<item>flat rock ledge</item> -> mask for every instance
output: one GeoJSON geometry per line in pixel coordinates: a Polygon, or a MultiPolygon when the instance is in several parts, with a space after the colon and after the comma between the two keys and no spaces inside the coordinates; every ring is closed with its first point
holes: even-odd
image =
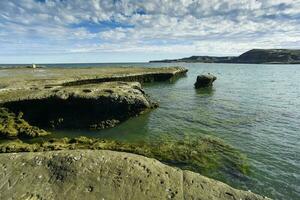
{"type": "Polygon", "coordinates": [[[100,199],[111,200],[120,199],[124,200],[171,199],[183,199],[190,200],[194,199],[209,200],[256,200],[267,199],[251,192],[238,190],[218,181],[213,180],[192,172],[183,170],[168,166],[156,160],[133,154],[120,152],[101,150],[67,150],[69,151],[30,153],[16,153],[0,154],[0,199],[24,199],[33,200],[61,199],[65,200],[82,199],[100,199]]]}
{"type": "MultiPolygon", "coordinates": [[[[172,81],[186,74],[187,69],[180,67],[147,68],[135,67],[100,68],[48,68],[36,69],[20,68],[4,69],[0,70],[0,75],[2,74],[0,81],[0,106],[10,109],[8,111],[17,116],[22,116],[27,124],[41,128],[66,129],[101,129],[113,127],[131,117],[133,117],[158,106],[158,104],[151,100],[147,94],[142,90],[141,83],[161,81],[172,81]]],[[[14,131],[13,134],[0,134],[0,135],[22,135],[14,131]]],[[[2,113],[0,109],[0,118],[2,113]]]]}
{"type": "Polygon", "coordinates": [[[97,68],[48,68],[36,69],[20,68],[0,69],[0,92],[9,90],[34,89],[48,88],[65,85],[65,86],[76,85],[100,83],[116,81],[137,82],[143,83],[165,81],[174,81],[183,76],[185,76],[188,70],[182,67],[159,67],[155,68],[137,67],[99,67],[97,68]]]}
{"type": "Polygon", "coordinates": [[[59,86],[52,88],[46,88],[34,90],[30,89],[19,91],[12,90],[0,93],[0,103],[14,113],[23,113],[23,118],[31,124],[38,127],[47,128],[69,128],[74,129],[78,128],[89,129],[101,129],[115,126],[119,123],[157,106],[155,102],[151,101],[142,89],[141,84],[137,82],[103,82],[105,83],[69,86],[59,86]]]}

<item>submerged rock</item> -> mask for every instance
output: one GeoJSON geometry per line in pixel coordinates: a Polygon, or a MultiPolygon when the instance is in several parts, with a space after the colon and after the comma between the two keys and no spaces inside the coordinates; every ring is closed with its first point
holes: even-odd
{"type": "Polygon", "coordinates": [[[154,159],[128,153],[120,152],[97,150],[78,150],[74,151],[47,152],[39,153],[5,154],[0,154],[0,181],[2,185],[0,188],[0,199],[18,199],[21,197],[24,199],[66,199],[121,199],[125,200],[168,199],[177,199],[228,200],[237,199],[258,200],[267,199],[251,192],[238,190],[218,181],[213,180],[192,172],[175,168],[165,165],[154,159]]]}
{"type": "Polygon", "coordinates": [[[211,87],[214,81],[217,79],[216,76],[209,74],[205,75],[201,75],[197,76],[197,79],[195,85],[194,83],[195,88],[211,87]]]}
{"type": "Polygon", "coordinates": [[[140,83],[134,82],[105,82],[105,83],[71,86],[59,86],[52,88],[33,89],[23,90],[20,92],[12,90],[2,94],[3,97],[7,96],[10,98],[2,98],[2,105],[16,113],[20,112],[24,112],[24,119],[35,126],[47,128],[69,128],[74,129],[78,128],[91,129],[101,129],[114,126],[119,123],[129,118],[137,115],[149,109],[157,107],[157,104],[149,99],[149,98],[142,89],[140,83]]]}

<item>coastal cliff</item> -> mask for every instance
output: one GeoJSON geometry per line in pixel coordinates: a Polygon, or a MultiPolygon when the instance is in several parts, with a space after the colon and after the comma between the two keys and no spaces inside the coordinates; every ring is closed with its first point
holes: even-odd
{"type": "Polygon", "coordinates": [[[261,64],[300,64],[300,50],[298,49],[252,49],[236,57],[232,56],[223,57],[209,56],[193,56],[185,58],[177,59],[164,60],[150,61],[151,62],[157,62],[174,63],[178,62],[197,63],[238,63],[261,64]]]}

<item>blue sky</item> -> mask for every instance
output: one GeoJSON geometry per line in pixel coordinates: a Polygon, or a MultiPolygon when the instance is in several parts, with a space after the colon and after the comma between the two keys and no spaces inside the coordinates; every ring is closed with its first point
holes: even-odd
{"type": "Polygon", "coordinates": [[[0,4],[0,63],[53,63],[76,62],[141,62],[156,59],[175,58],[194,55],[236,55],[253,48],[300,48],[300,0],[150,0],[18,0],[2,0],[0,4]]]}

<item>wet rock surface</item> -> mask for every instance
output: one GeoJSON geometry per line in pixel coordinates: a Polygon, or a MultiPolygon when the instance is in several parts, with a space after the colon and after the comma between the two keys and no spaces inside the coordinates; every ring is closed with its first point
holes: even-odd
{"type": "Polygon", "coordinates": [[[196,89],[197,88],[201,88],[210,87],[214,84],[213,83],[217,78],[216,76],[209,74],[205,75],[201,75],[197,76],[197,79],[194,85],[196,89]]]}
{"type": "Polygon", "coordinates": [[[22,89],[38,89],[47,88],[45,89],[53,88],[57,86],[68,85],[78,85],[99,83],[115,81],[138,82],[143,83],[147,82],[166,81],[172,81],[186,74],[187,69],[180,67],[164,67],[156,68],[134,67],[109,67],[87,68],[56,68],[52,67],[50,68],[35,69],[21,68],[14,68],[0,69],[0,94],[2,91],[15,90],[22,92],[22,89]]]}
{"type": "Polygon", "coordinates": [[[58,86],[53,88],[33,89],[24,89],[20,92],[15,90],[0,93],[1,104],[15,113],[22,112],[25,120],[36,126],[46,128],[69,128],[73,129],[77,128],[96,129],[100,129],[112,127],[125,120],[149,109],[157,107],[157,104],[151,100],[142,89],[140,83],[136,82],[106,82],[102,83],[73,86],[58,86]],[[10,98],[5,98],[7,96],[10,98]]]}
{"type": "Polygon", "coordinates": [[[245,191],[237,190],[227,185],[192,172],[171,167],[163,164],[156,160],[133,154],[120,152],[97,150],[78,150],[74,151],[47,152],[37,153],[0,154],[0,199],[108,199],[175,199],[230,200],[234,199],[253,200],[266,199],[258,195],[245,191]]]}
{"type": "MultiPolygon", "coordinates": [[[[0,69],[0,75],[3,75],[0,80],[0,88],[0,106],[7,108],[16,115],[23,112],[23,119],[31,125],[43,128],[50,128],[59,129],[63,128],[72,129],[101,129],[113,127],[125,120],[153,108],[159,105],[151,100],[142,89],[140,83],[159,81],[170,81],[183,75],[188,71],[184,68],[178,67],[155,68],[122,67],[110,68],[100,67],[102,68],[48,68],[34,69],[22,68],[0,69]]],[[[6,124],[5,126],[11,126],[6,124]]]]}
{"type": "Polygon", "coordinates": [[[212,177],[221,177],[225,174],[230,175],[234,178],[240,180],[244,179],[249,172],[249,166],[246,157],[231,146],[224,143],[216,138],[208,137],[200,137],[196,138],[192,141],[187,138],[180,141],[175,140],[160,142],[159,143],[155,142],[150,143],[146,142],[124,142],[106,139],[98,139],[81,136],[82,137],[70,138],[48,138],[50,139],[43,138],[41,139],[37,138],[34,142],[20,139],[12,140],[0,143],[0,153],[33,152],[60,150],[77,150],[81,149],[102,150],[108,150],[119,151],[138,154],[151,158],[154,158],[170,165],[200,173],[212,177]]]}

